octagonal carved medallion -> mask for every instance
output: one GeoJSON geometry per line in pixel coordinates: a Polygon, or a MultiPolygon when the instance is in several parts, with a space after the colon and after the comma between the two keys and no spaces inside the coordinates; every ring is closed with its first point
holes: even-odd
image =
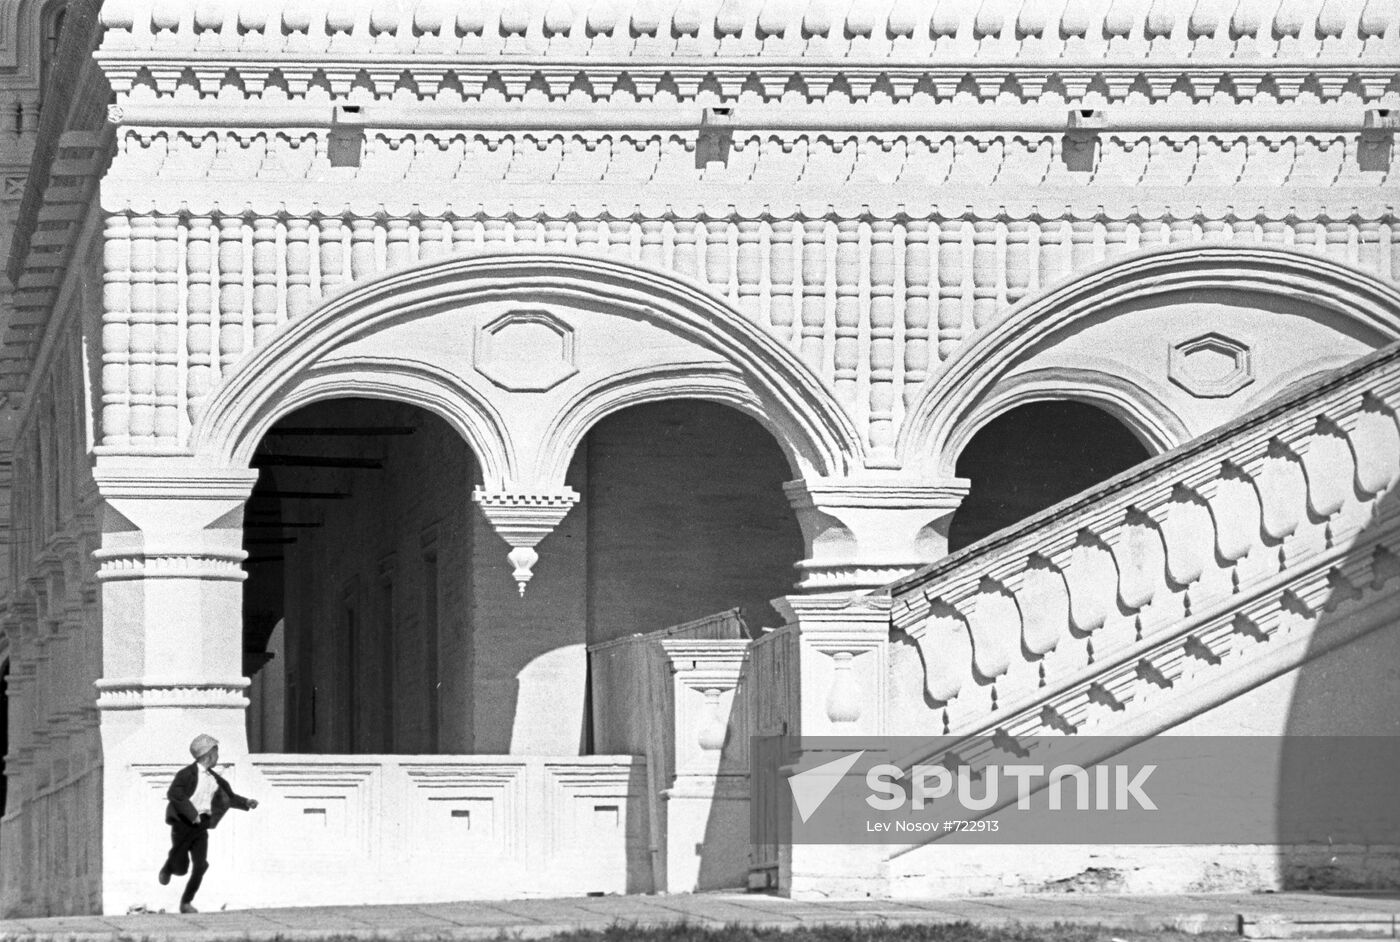
{"type": "Polygon", "coordinates": [[[1225,398],[1233,395],[1255,380],[1250,348],[1246,344],[1219,333],[1211,332],[1174,344],[1169,351],[1168,376],[1171,381],[1197,398],[1225,398]]]}
{"type": "Polygon", "coordinates": [[[477,370],[490,381],[503,389],[520,392],[537,392],[549,390],[578,372],[575,362],[574,328],[561,319],[545,310],[518,310],[507,313],[479,327],[473,362],[477,370]]]}

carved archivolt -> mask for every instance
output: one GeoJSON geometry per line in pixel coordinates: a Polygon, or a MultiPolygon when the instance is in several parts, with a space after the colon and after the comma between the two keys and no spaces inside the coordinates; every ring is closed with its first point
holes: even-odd
{"type": "MultiPolygon", "coordinates": [[[[968,438],[1018,393],[1007,378],[1034,345],[1080,321],[1126,303],[1183,290],[1217,291],[1232,290],[1265,297],[1300,298],[1382,337],[1400,338],[1400,289],[1334,261],[1266,247],[1186,246],[1112,263],[1050,291],[1006,313],[960,353],[925,388],[911,407],[898,447],[899,458],[908,463],[927,462],[929,467],[951,475],[957,455],[968,438]]],[[[1138,393],[1121,402],[1121,384],[1092,383],[1082,398],[1098,401],[1120,415],[1148,442],[1154,442],[1153,425],[1163,428],[1164,409],[1154,417],[1150,398],[1138,393]]],[[[1066,377],[1072,392],[1076,377],[1066,377]]]]}
{"type": "MultiPolygon", "coordinates": [[[[465,435],[481,461],[487,490],[560,486],[569,455],[584,430],[577,417],[590,422],[616,408],[655,398],[661,391],[730,401],[763,418],[787,450],[796,473],[841,474],[865,451],[857,427],[820,379],[791,351],[750,320],[690,282],[613,260],[554,254],[508,253],[448,259],[417,265],[354,287],[286,326],[260,347],[231,359],[219,385],[195,405],[198,418],[189,433],[188,449],[221,465],[246,464],[263,431],[280,415],[315,399],[347,394],[408,398],[443,415],[465,435]],[[355,340],[426,311],[494,302],[539,306],[583,304],[633,320],[645,320],[718,356],[702,366],[659,362],[630,384],[613,384],[573,400],[553,422],[542,453],[534,442],[527,457],[481,393],[467,380],[405,362],[383,363],[361,356],[330,356],[355,340]]],[[[242,338],[246,324],[234,324],[242,338]]]]}

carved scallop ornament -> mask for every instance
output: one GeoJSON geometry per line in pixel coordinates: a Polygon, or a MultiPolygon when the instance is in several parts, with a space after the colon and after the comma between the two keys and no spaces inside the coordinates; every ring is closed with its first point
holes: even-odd
{"type": "Polygon", "coordinates": [[[1250,348],[1245,344],[1222,334],[1211,332],[1174,344],[1169,351],[1168,376],[1171,381],[1197,398],[1225,398],[1233,395],[1255,380],[1250,348]]]}
{"type": "Polygon", "coordinates": [[[512,392],[542,392],[551,389],[578,372],[575,362],[575,345],[574,328],[554,315],[544,310],[518,310],[506,313],[480,327],[475,348],[474,365],[479,372],[497,386],[512,392]]]}

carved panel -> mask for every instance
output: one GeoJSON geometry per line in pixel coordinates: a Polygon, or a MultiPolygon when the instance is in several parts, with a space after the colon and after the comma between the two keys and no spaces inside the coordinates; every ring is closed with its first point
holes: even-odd
{"type": "Polygon", "coordinates": [[[546,311],[511,311],[481,327],[476,342],[474,364],[479,372],[496,385],[513,392],[537,392],[549,390],[578,372],[575,362],[573,327],[546,311]]]}
{"type": "Polygon", "coordinates": [[[1223,398],[1230,397],[1254,381],[1254,374],[1250,348],[1246,345],[1219,333],[1208,333],[1176,344],[1169,349],[1168,375],[1172,382],[1199,398],[1223,398]]]}

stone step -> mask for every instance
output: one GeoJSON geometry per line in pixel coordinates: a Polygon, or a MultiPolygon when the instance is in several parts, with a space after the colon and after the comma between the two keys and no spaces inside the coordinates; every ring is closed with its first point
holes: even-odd
{"type": "Polygon", "coordinates": [[[1351,913],[1268,914],[1262,915],[1241,914],[1240,931],[1243,937],[1253,939],[1286,939],[1300,941],[1314,939],[1391,939],[1400,937],[1400,917],[1395,913],[1351,913]]]}

